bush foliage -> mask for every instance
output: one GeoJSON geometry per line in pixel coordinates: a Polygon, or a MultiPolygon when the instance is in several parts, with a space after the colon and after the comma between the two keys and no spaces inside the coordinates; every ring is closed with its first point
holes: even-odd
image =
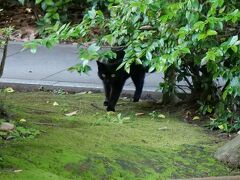
{"type": "Polygon", "coordinates": [[[73,27],[68,24],[61,25],[58,23],[51,27],[49,36],[45,39],[39,40],[26,44],[26,47],[31,47],[34,53],[38,45],[43,45],[50,47],[59,42],[71,38],[81,38],[86,41],[92,40],[91,45],[85,49],[80,48],[79,52],[82,62],[73,69],[81,72],[85,72],[90,69],[87,64],[88,60],[94,60],[114,56],[114,53],[107,51],[98,51],[104,46],[124,46],[126,53],[122,64],[128,72],[132,63],[144,64],[151,67],[150,71],[164,72],[166,77],[165,82],[160,84],[164,93],[177,94],[180,88],[186,94],[186,87],[191,94],[190,100],[199,105],[199,111],[204,115],[209,115],[211,123],[211,127],[220,129],[227,132],[240,130],[240,124],[239,110],[240,102],[240,51],[239,47],[240,41],[239,37],[240,21],[240,2],[236,0],[184,0],[180,1],[176,0],[110,0],[107,5],[108,10],[104,12],[94,7],[85,14],[81,23],[73,27]],[[184,80],[187,84],[184,88],[178,85],[178,82],[184,80]],[[169,72],[173,72],[174,80],[168,81],[169,72]]]}

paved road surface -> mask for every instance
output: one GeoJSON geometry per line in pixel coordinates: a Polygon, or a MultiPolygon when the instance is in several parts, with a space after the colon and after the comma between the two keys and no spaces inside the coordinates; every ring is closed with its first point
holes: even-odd
{"type": "MultiPolygon", "coordinates": [[[[11,42],[9,45],[7,58],[5,67],[3,75],[0,81],[0,86],[2,87],[11,86],[15,88],[22,89],[34,89],[38,88],[42,86],[48,89],[64,88],[69,90],[80,91],[88,89],[91,90],[102,90],[102,83],[97,75],[97,68],[95,62],[91,62],[90,65],[92,69],[88,75],[84,74],[80,75],[76,72],[69,72],[67,69],[72,66],[79,62],[78,57],[78,50],[76,46],[70,45],[59,45],[52,49],[48,49],[41,47],[38,50],[36,54],[32,54],[29,50],[22,51],[22,43],[11,42]]],[[[152,73],[146,75],[144,90],[146,92],[154,92],[158,87],[159,82],[162,78],[162,75],[158,73],[152,73]]],[[[134,90],[134,86],[130,78],[125,85],[124,90],[130,91],[134,90]]]]}

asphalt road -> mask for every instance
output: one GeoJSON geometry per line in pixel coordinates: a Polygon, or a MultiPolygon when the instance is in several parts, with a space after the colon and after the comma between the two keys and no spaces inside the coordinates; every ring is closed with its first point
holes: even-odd
{"type": "MultiPolygon", "coordinates": [[[[67,69],[72,66],[79,62],[78,55],[78,50],[76,46],[72,45],[58,45],[51,49],[40,47],[36,54],[32,54],[29,50],[22,51],[23,44],[15,42],[10,42],[8,50],[8,53],[4,71],[2,78],[0,78],[0,86],[5,87],[10,86],[19,89],[35,89],[40,87],[44,87],[48,89],[52,89],[61,88],[75,91],[90,90],[102,90],[102,84],[101,80],[97,77],[97,69],[96,62],[89,62],[92,69],[88,74],[80,74],[76,72],[69,72],[67,69]]],[[[145,80],[144,91],[147,92],[154,92],[157,90],[159,82],[162,80],[162,73],[148,73],[145,80]]],[[[124,91],[131,91],[135,89],[133,84],[130,78],[126,83],[124,87],[124,91]]]]}

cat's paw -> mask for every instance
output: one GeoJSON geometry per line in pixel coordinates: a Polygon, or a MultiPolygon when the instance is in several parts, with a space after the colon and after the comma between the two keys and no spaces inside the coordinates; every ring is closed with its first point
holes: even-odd
{"type": "Polygon", "coordinates": [[[108,101],[104,101],[103,105],[106,106],[108,106],[108,101]]]}
{"type": "Polygon", "coordinates": [[[139,102],[139,99],[135,99],[134,97],[133,102],[139,102]]]}
{"type": "Polygon", "coordinates": [[[115,112],[115,108],[111,107],[108,106],[106,110],[109,111],[115,112]]]}

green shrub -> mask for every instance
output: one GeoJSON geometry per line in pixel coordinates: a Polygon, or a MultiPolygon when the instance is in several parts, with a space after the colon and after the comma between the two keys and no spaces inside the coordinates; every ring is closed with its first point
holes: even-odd
{"type": "Polygon", "coordinates": [[[178,92],[176,87],[182,88],[176,83],[182,80],[186,80],[188,89],[191,93],[191,100],[199,105],[199,111],[204,115],[209,114],[214,121],[211,125],[219,128],[225,131],[234,131],[239,130],[239,108],[240,86],[240,51],[239,47],[240,43],[239,37],[240,7],[240,3],[236,0],[226,1],[228,0],[188,0],[180,1],[174,0],[170,1],[164,0],[118,0],[108,4],[108,13],[104,13],[100,10],[93,8],[85,14],[83,21],[78,25],[70,28],[70,25],[56,26],[52,27],[51,31],[53,32],[48,38],[27,44],[26,47],[32,46],[34,50],[40,44],[49,47],[60,41],[75,37],[80,37],[88,41],[94,38],[94,43],[86,49],[80,49],[80,56],[83,62],[74,69],[80,72],[85,72],[90,68],[87,64],[88,60],[96,59],[113,56],[111,53],[99,51],[101,46],[109,45],[112,46],[125,46],[125,56],[122,64],[128,72],[132,63],[144,64],[151,67],[150,71],[164,72],[166,77],[165,82],[161,84],[164,93],[174,94],[178,92]],[[92,29],[97,29],[98,33],[94,34],[92,29]],[[221,84],[216,83],[220,80],[221,84]]]}

